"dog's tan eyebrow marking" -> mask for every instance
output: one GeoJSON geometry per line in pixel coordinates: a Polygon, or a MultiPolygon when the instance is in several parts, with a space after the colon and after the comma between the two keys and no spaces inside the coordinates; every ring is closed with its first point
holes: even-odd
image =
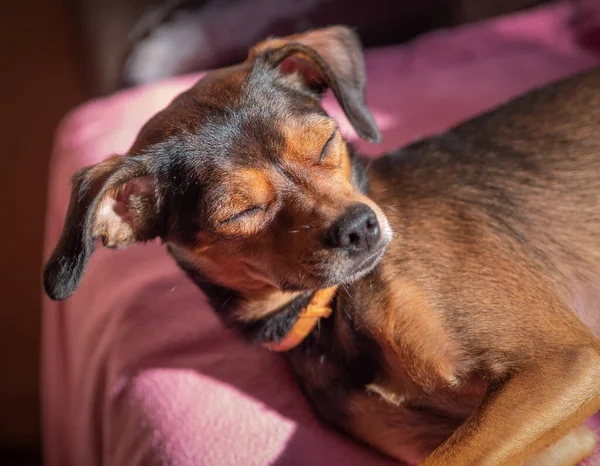
{"type": "Polygon", "coordinates": [[[323,148],[319,156],[317,163],[320,164],[325,156],[326,156],[329,148],[338,132],[338,128],[336,127],[323,147],[323,148]]]}
{"type": "Polygon", "coordinates": [[[232,222],[245,216],[249,217],[253,214],[267,210],[268,206],[274,201],[274,192],[268,174],[259,169],[247,168],[237,170],[234,174],[230,175],[228,183],[229,187],[226,201],[220,204],[215,210],[212,217],[215,227],[220,227],[232,222]]]}

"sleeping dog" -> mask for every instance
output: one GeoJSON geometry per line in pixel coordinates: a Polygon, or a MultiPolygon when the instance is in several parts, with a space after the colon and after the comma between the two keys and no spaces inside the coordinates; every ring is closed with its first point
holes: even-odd
{"type": "Polygon", "coordinates": [[[243,63],[211,72],[145,125],[127,155],[115,155],[76,174],[63,233],[44,271],[44,287],[52,299],[66,299],[77,287],[99,237],[106,247],[116,248],[160,238],[181,267],[206,294],[223,322],[249,341],[286,354],[301,387],[322,420],[404,463],[446,466],[529,464],[574,465],[593,451],[597,438],[581,423],[600,408],[600,98],[600,72],[593,71],[531,93],[449,131],[365,163],[344,140],[336,124],[319,105],[323,92],[330,88],[359,136],[376,143],[381,137],[364,100],[365,70],[360,44],[353,32],[341,26],[258,43],[243,63]]]}

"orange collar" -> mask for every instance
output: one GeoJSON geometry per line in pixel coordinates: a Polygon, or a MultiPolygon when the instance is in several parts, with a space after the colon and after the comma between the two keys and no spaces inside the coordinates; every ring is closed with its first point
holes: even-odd
{"type": "Polygon", "coordinates": [[[263,342],[262,346],[272,351],[279,352],[285,352],[297,346],[310,334],[321,318],[326,318],[330,316],[332,312],[331,303],[338,289],[338,285],[332,287],[319,290],[314,293],[308,305],[302,309],[299,313],[296,321],[290,330],[280,342],[263,342]]]}

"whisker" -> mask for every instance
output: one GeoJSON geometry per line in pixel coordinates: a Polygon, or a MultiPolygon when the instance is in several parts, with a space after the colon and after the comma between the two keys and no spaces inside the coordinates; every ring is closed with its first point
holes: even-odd
{"type": "Polygon", "coordinates": [[[300,232],[300,229],[309,229],[314,228],[310,225],[301,225],[298,230],[289,230],[288,233],[296,233],[300,232]]]}
{"type": "Polygon", "coordinates": [[[280,278],[276,280],[276,285],[280,285],[282,282],[287,281],[288,278],[299,270],[303,265],[304,264],[300,264],[294,268],[291,269],[281,277],[280,278]]]}
{"type": "Polygon", "coordinates": [[[346,285],[345,290],[347,295],[350,300],[354,305],[358,306],[358,304],[356,300],[350,292],[346,285]]]}
{"type": "MultiPolygon", "coordinates": [[[[346,307],[340,304],[338,307],[338,308],[342,308],[342,310],[348,319],[352,321],[352,318],[346,307]]],[[[350,300],[353,300],[352,297],[349,292],[346,284],[343,284],[341,287],[342,289],[346,294],[350,300]]]]}

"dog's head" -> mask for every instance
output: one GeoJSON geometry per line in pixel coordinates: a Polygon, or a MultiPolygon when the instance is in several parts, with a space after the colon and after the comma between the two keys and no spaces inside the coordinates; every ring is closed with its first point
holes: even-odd
{"type": "Polygon", "coordinates": [[[160,237],[178,258],[194,265],[209,281],[241,292],[270,288],[282,290],[310,290],[347,282],[364,275],[376,265],[392,235],[383,212],[359,190],[353,177],[351,154],[336,125],[319,104],[324,89],[330,88],[360,137],[377,142],[381,137],[364,100],[364,65],[360,45],[353,32],[343,27],[332,27],[282,39],[271,39],[256,46],[243,64],[211,72],[146,124],[127,155],[116,155],[99,164],[80,170],[74,177],[72,194],[63,234],[45,269],[44,285],[52,299],[65,299],[77,288],[98,238],[108,247],[122,247],[160,237]]]}

